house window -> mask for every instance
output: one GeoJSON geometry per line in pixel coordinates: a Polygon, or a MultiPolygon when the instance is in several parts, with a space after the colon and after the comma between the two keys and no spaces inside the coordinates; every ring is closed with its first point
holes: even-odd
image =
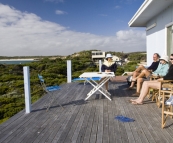
{"type": "Polygon", "coordinates": [[[97,52],[96,55],[102,55],[102,52],[97,52]]]}
{"type": "Polygon", "coordinates": [[[173,25],[172,25],[168,27],[167,28],[167,55],[169,55],[173,53],[173,25]]]}
{"type": "Polygon", "coordinates": [[[95,55],[95,53],[92,53],[92,55],[95,55]]]}

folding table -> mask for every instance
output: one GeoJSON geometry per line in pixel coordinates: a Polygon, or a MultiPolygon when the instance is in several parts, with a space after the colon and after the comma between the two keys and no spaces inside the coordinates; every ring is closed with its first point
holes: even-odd
{"type": "Polygon", "coordinates": [[[114,72],[85,72],[78,77],[82,78],[86,78],[84,79],[93,86],[93,89],[88,93],[86,98],[84,99],[86,100],[90,97],[97,91],[101,92],[105,97],[111,101],[110,95],[111,95],[108,91],[103,88],[103,85],[108,81],[109,81],[110,78],[115,76],[114,72]],[[94,78],[92,77],[99,77],[103,79],[98,83],[92,79],[94,78]]]}

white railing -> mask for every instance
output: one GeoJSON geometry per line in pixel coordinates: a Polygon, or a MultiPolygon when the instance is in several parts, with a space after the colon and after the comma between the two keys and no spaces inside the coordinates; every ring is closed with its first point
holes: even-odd
{"type": "Polygon", "coordinates": [[[72,73],[71,64],[71,60],[67,60],[67,83],[71,83],[72,77],[72,73]]]}
{"type": "Polygon", "coordinates": [[[29,68],[30,67],[27,66],[23,67],[24,79],[24,83],[25,97],[25,109],[26,113],[30,113],[31,111],[31,101],[30,86],[30,77],[29,68]]]}
{"type": "MultiPolygon", "coordinates": [[[[24,79],[24,83],[25,99],[25,109],[26,113],[30,113],[31,111],[31,100],[30,85],[30,77],[29,68],[30,67],[27,66],[23,67],[24,79]]],[[[67,83],[71,83],[72,79],[72,71],[71,60],[67,60],[67,83]]],[[[99,72],[101,72],[101,68],[102,62],[103,61],[99,60],[99,72]]]]}
{"type": "Polygon", "coordinates": [[[127,76],[132,75],[133,72],[125,72],[120,76],[129,75],[127,76]]]}

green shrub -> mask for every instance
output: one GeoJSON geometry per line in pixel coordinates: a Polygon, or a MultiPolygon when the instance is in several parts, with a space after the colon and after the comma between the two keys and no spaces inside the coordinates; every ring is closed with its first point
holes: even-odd
{"type": "Polygon", "coordinates": [[[6,94],[9,88],[6,86],[1,86],[0,89],[0,95],[6,94]]]}

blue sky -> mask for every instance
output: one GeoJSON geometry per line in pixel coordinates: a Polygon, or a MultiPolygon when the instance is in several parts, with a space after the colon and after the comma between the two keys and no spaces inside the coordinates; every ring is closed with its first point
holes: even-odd
{"type": "Polygon", "coordinates": [[[41,55],[67,55],[84,50],[98,49],[104,51],[121,51],[125,52],[142,51],[146,51],[145,38],[145,28],[129,28],[128,23],[143,2],[142,0],[98,0],[0,0],[0,44],[1,42],[0,51],[1,49],[0,56],[18,56],[41,55]]]}

